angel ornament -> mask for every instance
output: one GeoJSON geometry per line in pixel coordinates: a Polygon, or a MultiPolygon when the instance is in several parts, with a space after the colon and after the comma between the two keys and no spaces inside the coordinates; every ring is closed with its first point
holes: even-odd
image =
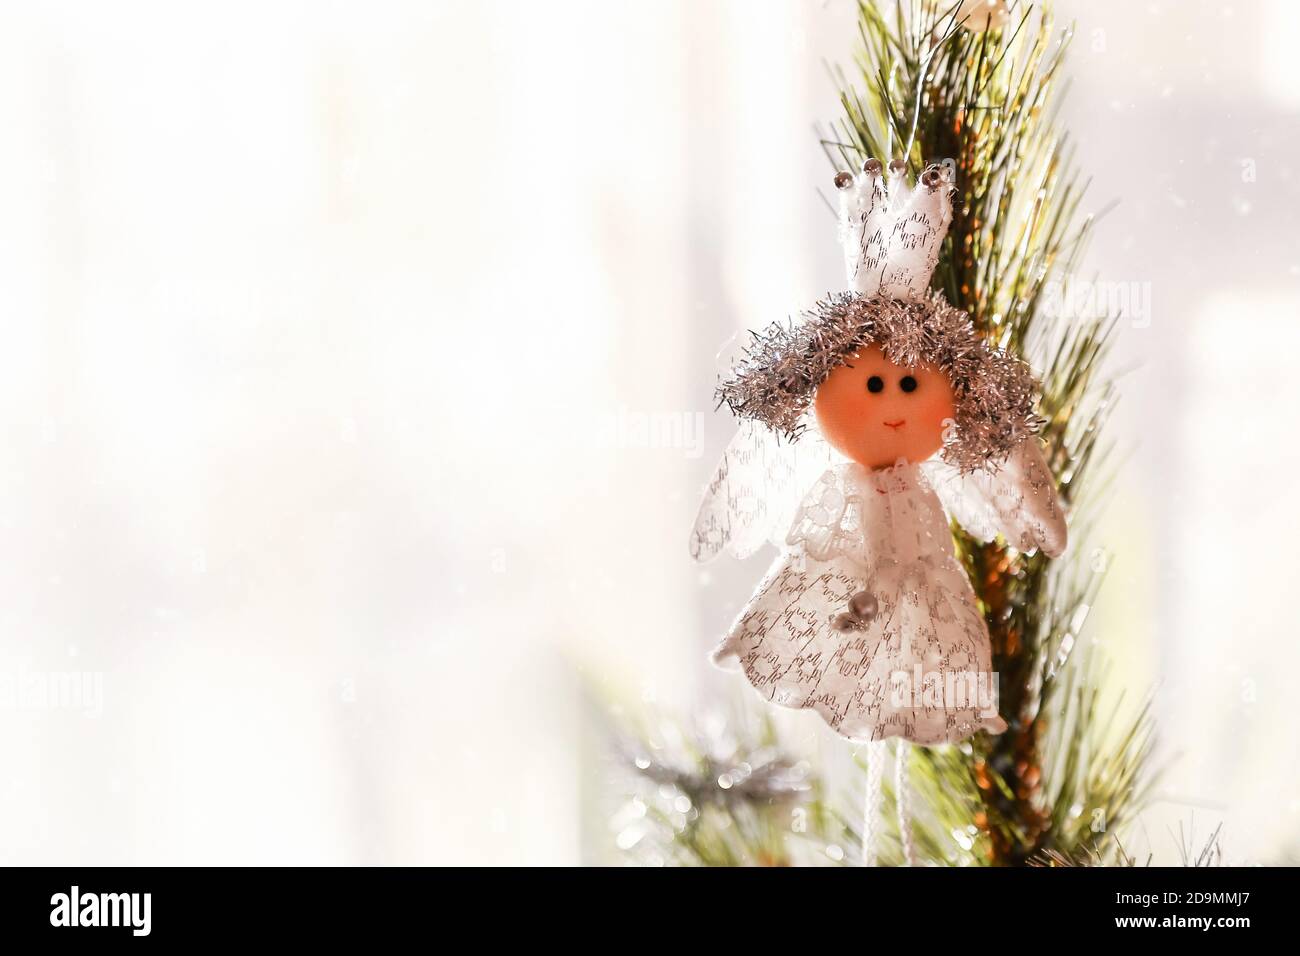
{"type": "MultiPolygon", "coordinates": [[[[1018,550],[1058,556],[1066,547],[1066,523],[1055,485],[1036,438],[1038,385],[1026,364],[987,345],[969,319],[928,286],[951,218],[952,181],[940,166],[931,166],[909,187],[905,164],[868,160],[858,175],[842,172],[835,177],[849,290],[819,302],[797,322],[757,331],[717,396],[743,422],[707,487],[691,537],[692,556],[706,562],[725,550],[745,558],[771,539],[782,552],[713,655],[715,664],[742,672],[754,689],[776,705],[816,711],[841,736],[867,743],[893,737],[919,745],[937,745],[1007,728],[998,710],[988,630],[965,572],[954,555],[949,516],[982,541],[1000,534],[1018,550]]],[[[879,747],[868,747],[869,775],[879,776],[879,747]]],[[[906,746],[897,763],[902,782],[906,746]]]]}

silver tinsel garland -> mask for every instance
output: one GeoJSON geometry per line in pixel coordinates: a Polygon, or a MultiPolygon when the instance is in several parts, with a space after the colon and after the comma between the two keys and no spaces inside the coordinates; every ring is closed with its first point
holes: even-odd
{"type": "Polygon", "coordinates": [[[802,433],[817,388],[858,350],[877,344],[891,362],[910,369],[923,364],[944,372],[954,390],[955,424],[944,446],[943,457],[964,472],[995,464],[1043,425],[1033,410],[1040,387],[1026,363],[991,347],[976,331],[966,312],[953,307],[937,291],[919,302],[850,293],[836,293],[816,304],[800,323],[776,323],[752,335],[752,340],[730,378],[718,385],[717,398],[739,417],[757,420],[793,441],[802,433]]]}

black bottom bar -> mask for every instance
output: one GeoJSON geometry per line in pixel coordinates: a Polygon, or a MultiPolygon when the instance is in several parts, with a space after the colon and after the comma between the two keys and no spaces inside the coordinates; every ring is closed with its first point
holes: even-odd
{"type": "Polygon", "coordinates": [[[1282,869],[756,870],[751,871],[346,869],[11,869],[0,872],[0,914],[6,943],[66,941],[147,945],[146,940],[228,942],[279,940],[337,944],[420,939],[435,947],[468,930],[479,943],[494,945],[510,933],[549,946],[566,939],[614,949],[650,941],[668,950],[701,935],[703,919],[718,945],[789,940],[819,947],[838,937],[879,939],[879,932],[921,933],[916,943],[961,946],[1018,938],[1014,950],[1103,937],[1182,942],[1192,936],[1232,944],[1259,930],[1274,934],[1295,928],[1298,912],[1294,902],[1295,871],[1282,869]]]}

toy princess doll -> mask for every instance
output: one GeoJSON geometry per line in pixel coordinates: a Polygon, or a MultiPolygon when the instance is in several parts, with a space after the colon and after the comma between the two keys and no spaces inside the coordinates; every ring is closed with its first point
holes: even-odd
{"type": "Polygon", "coordinates": [[[927,169],[914,189],[907,186],[904,164],[868,161],[858,175],[839,173],[840,227],[850,289],[820,302],[796,324],[756,332],[742,360],[718,389],[719,398],[743,421],[704,495],[690,544],[696,560],[710,560],[724,549],[744,558],[770,539],[782,548],[774,564],[713,655],[716,664],[739,671],[773,704],[816,711],[839,734],[859,742],[895,736],[924,746],[956,741],[982,730],[1001,733],[988,630],[966,574],[954,555],[949,516],[982,541],[1000,534],[1016,549],[1058,556],[1066,547],[1066,524],[1053,479],[1035,437],[1037,383],[1024,363],[988,346],[964,314],[928,287],[951,216],[951,182],[937,165],[927,169]]]}

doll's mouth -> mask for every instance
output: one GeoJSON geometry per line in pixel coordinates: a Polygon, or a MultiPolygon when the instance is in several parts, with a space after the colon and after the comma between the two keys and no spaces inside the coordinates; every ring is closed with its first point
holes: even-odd
{"type": "Polygon", "coordinates": [[[896,429],[900,428],[905,424],[905,420],[898,420],[893,422],[887,421],[883,422],[884,426],[892,429],[896,429]]]}

